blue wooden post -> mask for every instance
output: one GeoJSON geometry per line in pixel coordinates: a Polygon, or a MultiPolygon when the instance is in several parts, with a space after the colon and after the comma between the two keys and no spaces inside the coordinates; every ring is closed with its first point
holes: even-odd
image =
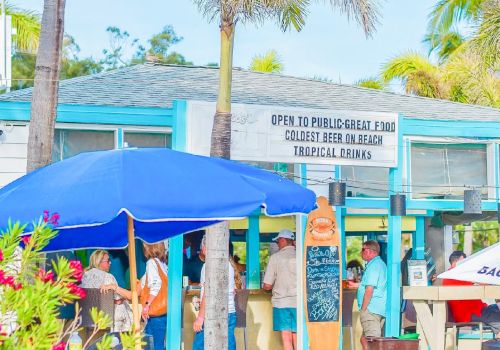
{"type": "Polygon", "coordinates": [[[421,260],[425,258],[425,217],[419,215],[416,219],[416,230],[414,233],[414,237],[412,253],[412,258],[421,260]]]}
{"type": "Polygon", "coordinates": [[[246,283],[247,289],[260,289],[261,282],[260,279],[260,261],[259,257],[260,245],[260,237],[259,214],[249,216],[248,222],[248,228],[246,236],[246,283]]]}
{"type": "MultiPolygon", "coordinates": [[[[387,300],[385,336],[400,336],[401,299],[401,285],[400,280],[401,276],[400,259],[402,232],[402,217],[390,215],[390,205],[389,203],[388,224],[388,228],[387,267],[387,300]]],[[[403,117],[400,115],[398,119],[398,166],[389,170],[389,194],[395,194],[402,191],[402,179],[403,155],[402,121],[403,117]]]]}
{"type": "MultiPolygon", "coordinates": [[[[342,278],[346,280],[347,251],[347,246],[345,228],[345,215],[346,211],[345,208],[340,207],[336,207],[335,210],[338,231],[341,236],[342,258],[343,262],[342,267],[342,278]]],[[[336,164],[334,176],[335,180],[341,180],[342,178],[341,167],[336,164]]],[[[341,334],[342,336],[342,331],[341,334]]]]}
{"type": "MultiPolygon", "coordinates": [[[[307,329],[305,312],[304,303],[305,292],[303,291],[299,297],[297,303],[297,308],[301,308],[298,314],[297,324],[301,324],[302,333],[298,337],[302,336],[302,341],[298,344],[301,349],[305,350],[309,350],[309,341],[307,329]],[[299,314],[301,316],[299,319],[299,314]]],[[[303,253],[304,255],[304,243],[307,221],[307,215],[298,215],[296,222],[297,234],[299,231],[299,226],[301,229],[301,244],[296,247],[296,255],[298,263],[296,267],[302,269],[303,253]]],[[[299,169],[299,173],[300,183],[302,186],[307,187],[307,165],[305,164],[298,165],[299,169]]],[[[297,290],[303,290],[303,280],[298,280],[297,290]]],[[[301,270],[300,275],[298,270],[297,276],[302,275],[302,270],[301,270]]]]}
{"type": "MultiPolygon", "coordinates": [[[[181,324],[183,310],[182,299],[182,281],[183,259],[182,253],[183,245],[183,236],[180,235],[169,239],[169,246],[168,277],[169,278],[168,299],[167,325],[166,344],[166,349],[173,350],[178,350],[181,348],[182,336],[182,322],[181,324]]],[[[173,101],[174,118],[172,148],[181,151],[185,150],[186,144],[186,101],[173,101]]]]}

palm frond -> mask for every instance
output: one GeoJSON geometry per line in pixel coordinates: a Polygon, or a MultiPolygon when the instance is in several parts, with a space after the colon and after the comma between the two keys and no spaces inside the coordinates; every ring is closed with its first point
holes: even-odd
{"type": "Polygon", "coordinates": [[[362,27],[367,37],[371,36],[374,32],[378,23],[378,19],[380,15],[378,2],[375,0],[330,0],[331,5],[335,8],[339,8],[341,12],[347,15],[348,19],[353,17],[362,27]]]}
{"type": "Polygon", "coordinates": [[[483,7],[482,20],[475,33],[471,41],[472,48],[481,56],[483,61],[487,67],[496,67],[500,62],[500,0],[489,0],[484,2],[483,7]]]}
{"type": "Polygon", "coordinates": [[[305,24],[305,19],[309,13],[308,8],[310,1],[308,0],[293,0],[286,6],[281,10],[277,11],[277,17],[280,28],[284,31],[287,31],[292,25],[296,31],[301,31],[305,24]]]}
{"type": "Polygon", "coordinates": [[[458,31],[452,30],[442,30],[436,33],[429,33],[425,35],[423,42],[429,46],[429,56],[432,52],[436,52],[441,62],[445,61],[448,57],[464,43],[465,39],[458,31]]]}
{"type": "Polygon", "coordinates": [[[480,15],[481,7],[484,0],[440,0],[434,7],[429,17],[429,32],[433,32],[448,31],[455,24],[463,20],[473,21],[477,21],[480,15]]]}
{"type": "Polygon", "coordinates": [[[250,67],[250,70],[259,72],[274,73],[281,73],[283,70],[283,64],[280,58],[275,50],[271,50],[262,55],[258,55],[253,57],[250,67]]]}
{"type": "Polygon", "coordinates": [[[40,16],[37,12],[18,8],[6,2],[6,14],[12,16],[12,24],[13,28],[16,28],[16,34],[13,38],[13,41],[17,49],[26,52],[35,52],[38,48],[38,43],[40,34],[41,22],[40,16]]]}
{"type": "Polygon", "coordinates": [[[386,84],[377,77],[370,77],[368,78],[364,78],[359,80],[354,84],[357,86],[361,87],[374,89],[379,90],[386,90],[386,84]]]}
{"type": "Polygon", "coordinates": [[[383,65],[381,76],[382,80],[387,84],[394,79],[400,79],[407,93],[434,98],[446,98],[449,92],[447,86],[442,78],[439,67],[434,65],[425,57],[417,53],[410,52],[394,58],[383,65]]]}

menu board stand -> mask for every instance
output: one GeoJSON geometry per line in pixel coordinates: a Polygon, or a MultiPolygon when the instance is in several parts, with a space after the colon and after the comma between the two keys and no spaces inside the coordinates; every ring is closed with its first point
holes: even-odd
{"type": "Polygon", "coordinates": [[[319,208],[309,213],[304,242],[304,271],[303,278],[305,296],[304,301],[305,315],[309,341],[309,350],[336,350],[340,348],[340,341],[342,306],[341,280],[342,274],[342,256],[341,243],[333,209],[325,197],[318,197],[317,202],[319,208]]]}

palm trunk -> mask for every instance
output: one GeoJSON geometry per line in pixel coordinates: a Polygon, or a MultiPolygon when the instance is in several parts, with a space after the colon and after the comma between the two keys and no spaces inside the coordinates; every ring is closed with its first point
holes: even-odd
{"type": "MultiPolygon", "coordinates": [[[[206,307],[204,328],[205,332],[205,349],[212,350],[226,350],[228,346],[228,264],[229,229],[228,221],[211,226],[207,231],[207,252],[205,274],[206,307]]],[[[211,156],[230,159],[231,129],[231,89],[234,34],[234,24],[230,21],[223,21],[221,27],[221,44],[219,78],[219,90],[211,142],[211,156]]]]}
{"type": "Polygon", "coordinates": [[[36,60],[35,76],[31,107],[31,119],[29,129],[27,170],[29,172],[51,163],[58,94],[62,42],[64,31],[64,20],[65,0],[45,0],[42,21],[39,47],[36,60]]]}

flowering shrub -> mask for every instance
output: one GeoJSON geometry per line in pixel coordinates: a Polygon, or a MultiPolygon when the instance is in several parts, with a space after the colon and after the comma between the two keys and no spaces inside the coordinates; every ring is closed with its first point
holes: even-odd
{"type": "MultiPolygon", "coordinates": [[[[9,223],[7,231],[1,233],[0,240],[0,349],[55,350],[64,350],[66,346],[63,340],[70,333],[78,330],[79,324],[79,317],[78,306],[76,304],[77,316],[69,326],[64,329],[64,322],[59,318],[59,308],[66,304],[75,302],[85,297],[85,290],[77,286],[83,275],[83,269],[80,261],[69,261],[63,257],[52,263],[52,269],[47,271],[39,266],[44,266],[44,255],[41,251],[58,233],[50,226],[57,223],[58,215],[49,216],[47,211],[39,222],[35,224],[33,232],[29,235],[23,233],[25,226],[9,223]]],[[[99,330],[107,329],[111,323],[109,317],[102,312],[92,309],[91,314],[95,324],[91,337],[85,345],[89,343],[99,330]]],[[[105,337],[98,346],[99,349],[111,349],[111,337],[105,337]]],[[[136,335],[127,334],[122,337],[122,342],[133,339],[136,335]]]]}

